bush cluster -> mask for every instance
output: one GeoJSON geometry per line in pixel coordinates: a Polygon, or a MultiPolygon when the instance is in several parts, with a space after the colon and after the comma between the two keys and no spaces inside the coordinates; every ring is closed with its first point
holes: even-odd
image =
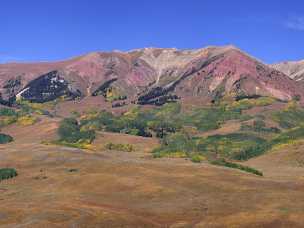
{"type": "Polygon", "coordinates": [[[0,108],[0,127],[2,127],[12,124],[16,122],[18,117],[18,113],[13,109],[9,108],[0,108]]]}
{"type": "Polygon", "coordinates": [[[170,103],[151,110],[145,110],[138,108],[136,108],[120,116],[115,116],[107,111],[89,113],[82,117],[80,124],[87,129],[91,129],[130,134],[139,136],[150,137],[154,135],[159,138],[163,138],[169,135],[180,131],[185,126],[193,127],[201,131],[206,131],[219,128],[226,120],[239,119],[243,117],[240,110],[236,110],[223,106],[215,106],[203,108],[198,108],[181,112],[180,104],[176,103],[170,103]]]}
{"type": "MultiPolygon", "coordinates": [[[[206,131],[219,128],[222,124],[229,120],[247,120],[252,117],[241,114],[243,110],[256,106],[266,106],[272,104],[275,100],[271,98],[259,97],[255,98],[245,98],[232,103],[213,105],[208,107],[198,108],[191,108],[182,112],[180,104],[176,103],[166,104],[160,107],[151,109],[143,108],[135,108],[119,116],[117,116],[105,111],[99,112],[90,112],[80,118],[79,122],[75,119],[65,119],[61,124],[59,130],[60,139],[69,143],[75,143],[83,140],[92,141],[95,136],[95,130],[122,133],[140,136],[149,137],[155,136],[161,139],[161,146],[153,151],[153,157],[187,157],[194,161],[198,161],[202,158],[210,159],[219,158],[226,158],[238,160],[246,160],[264,153],[275,145],[297,139],[304,136],[303,128],[295,129],[291,129],[282,133],[280,129],[276,128],[267,128],[264,121],[266,117],[262,116],[256,116],[252,126],[246,125],[242,125],[242,129],[247,131],[223,135],[214,135],[204,138],[200,137],[196,138],[185,132],[188,127],[196,131],[206,131]],[[274,133],[273,135],[258,134],[261,132],[274,133]]],[[[289,105],[288,108],[275,114],[275,120],[286,125],[294,127],[296,123],[304,122],[304,111],[298,107],[289,105]]],[[[108,144],[107,148],[123,150],[122,145],[108,144]]]]}
{"type": "Polygon", "coordinates": [[[13,109],[9,108],[0,108],[0,116],[17,116],[17,112],[13,109]]]}
{"type": "Polygon", "coordinates": [[[99,112],[93,112],[89,113],[82,118],[80,122],[81,126],[87,129],[104,130],[104,131],[122,133],[146,137],[152,137],[153,134],[161,138],[170,133],[176,132],[179,128],[179,124],[174,121],[174,114],[178,114],[180,112],[177,110],[180,106],[174,104],[166,105],[158,109],[150,110],[140,110],[138,107],[120,116],[115,116],[111,113],[105,111],[99,112]]]}
{"type": "Polygon", "coordinates": [[[38,120],[38,118],[30,115],[27,115],[23,116],[17,119],[17,123],[22,126],[27,126],[35,124],[38,120]]]}
{"type": "Polygon", "coordinates": [[[13,141],[13,137],[12,137],[9,135],[4,134],[0,133],[0,144],[5,144],[13,141]]]}
{"type": "Polygon", "coordinates": [[[37,110],[39,109],[35,109],[36,111],[33,109],[28,106],[23,104],[23,105],[19,106],[22,108],[17,110],[10,108],[0,108],[0,127],[3,127],[17,122],[19,124],[23,126],[26,126],[31,125],[35,123],[39,120],[38,118],[32,115],[33,113],[40,114],[46,114],[41,111],[39,113],[37,110]]]}
{"type": "Polygon", "coordinates": [[[16,170],[12,168],[3,168],[1,169],[0,170],[0,181],[3,180],[12,178],[17,176],[18,174],[16,170]]]}
{"type": "Polygon", "coordinates": [[[228,158],[228,157],[239,160],[246,160],[251,157],[259,155],[262,152],[258,148],[266,143],[266,140],[252,134],[244,133],[230,133],[232,134],[220,135],[213,135],[203,139],[199,140],[198,146],[198,150],[209,157],[215,156],[218,157],[224,157],[228,158]],[[240,159],[241,157],[239,154],[242,154],[243,157],[240,159]]]}
{"type": "Polygon", "coordinates": [[[279,123],[280,127],[287,129],[293,128],[299,126],[299,125],[304,123],[304,109],[296,106],[291,105],[293,106],[288,106],[287,108],[281,111],[275,112],[273,115],[273,119],[277,122],[279,123]]]}
{"type": "Polygon", "coordinates": [[[241,130],[244,131],[252,131],[264,133],[273,133],[277,134],[281,132],[281,130],[275,127],[270,127],[268,128],[263,120],[254,120],[252,127],[251,125],[247,125],[243,124],[241,126],[241,130]]]}
{"type": "Polygon", "coordinates": [[[246,110],[254,107],[261,106],[267,106],[273,104],[275,101],[275,99],[270,97],[254,97],[252,98],[248,98],[238,99],[231,105],[231,109],[232,108],[236,110],[246,110]]]}
{"type": "Polygon", "coordinates": [[[107,143],[105,146],[106,149],[110,150],[114,150],[127,152],[131,152],[135,150],[134,146],[130,144],[121,144],[107,143]]]}
{"type": "Polygon", "coordinates": [[[220,160],[215,160],[211,162],[211,164],[220,166],[224,166],[229,168],[238,169],[247,172],[252,173],[259,176],[263,176],[263,174],[262,172],[250,167],[235,163],[226,161],[225,159],[218,159],[220,160]]]}
{"type": "Polygon", "coordinates": [[[81,126],[75,118],[64,118],[60,123],[59,129],[58,130],[58,134],[60,138],[60,141],[63,141],[69,143],[75,143],[84,142],[91,143],[95,138],[95,131],[91,130],[81,130],[81,126]]]}
{"type": "Polygon", "coordinates": [[[246,133],[235,133],[224,135],[215,135],[209,136],[205,138],[197,138],[193,137],[181,132],[180,132],[166,136],[162,141],[161,146],[153,150],[153,156],[158,158],[161,157],[188,157],[195,162],[199,156],[205,157],[209,159],[215,158],[231,158],[237,160],[247,160],[253,157],[258,156],[262,154],[266,151],[271,148],[271,144],[266,140],[255,135],[246,133]]]}
{"type": "Polygon", "coordinates": [[[296,127],[298,128],[294,128],[282,133],[276,137],[274,138],[269,142],[270,146],[278,145],[279,144],[284,144],[293,141],[303,138],[304,138],[304,127],[296,127]]]}
{"type": "Polygon", "coordinates": [[[196,144],[194,140],[186,134],[182,133],[177,133],[169,135],[162,140],[162,143],[160,147],[155,149],[152,151],[153,155],[155,158],[166,157],[185,157],[183,156],[190,157],[190,155],[196,151],[196,144]]]}

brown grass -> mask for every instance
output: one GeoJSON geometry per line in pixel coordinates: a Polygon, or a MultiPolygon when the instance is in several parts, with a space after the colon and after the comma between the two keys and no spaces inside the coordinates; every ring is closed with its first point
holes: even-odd
{"type": "Polygon", "coordinates": [[[292,146],[246,162],[251,166],[264,172],[265,178],[226,168],[212,166],[204,163],[195,164],[183,159],[152,159],[148,152],[158,144],[157,140],[127,135],[104,133],[98,134],[94,144],[97,148],[108,142],[134,144],[138,150],[134,153],[127,153],[101,150],[89,151],[58,146],[47,146],[39,143],[43,140],[49,140],[55,137],[58,120],[46,118],[32,126],[10,126],[2,131],[16,137],[13,143],[0,146],[0,167],[16,167],[20,176],[0,183],[0,226],[7,227],[167,227],[303,227],[304,194],[303,167],[298,166],[293,170],[294,164],[285,161],[285,157],[292,156],[290,160],[303,158],[298,153],[302,152],[303,145],[292,146]],[[290,175],[283,175],[289,171],[290,175]]]}

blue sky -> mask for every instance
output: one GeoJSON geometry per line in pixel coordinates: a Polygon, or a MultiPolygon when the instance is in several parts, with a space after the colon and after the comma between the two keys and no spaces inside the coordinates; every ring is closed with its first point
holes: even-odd
{"type": "Polygon", "coordinates": [[[210,45],[221,45],[232,44],[254,56],[268,63],[289,60],[295,60],[304,59],[304,0],[254,0],[250,1],[242,0],[217,1],[212,0],[92,0],[10,0],[1,2],[0,9],[0,62],[15,61],[34,61],[59,60],[93,51],[127,50],[145,47],[201,48],[210,45]]]}

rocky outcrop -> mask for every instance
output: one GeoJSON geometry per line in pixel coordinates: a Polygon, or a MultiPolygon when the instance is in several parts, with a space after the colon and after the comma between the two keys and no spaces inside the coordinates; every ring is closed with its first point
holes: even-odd
{"type": "Polygon", "coordinates": [[[80,91],[72,88],[69,84],[69,82],[64,79],[64,76],[61,76],[60,72],[56,71],[52,71],[37,78],[33,80],[29,83],[16,95],[16,99],[24,99],[33,102],[43,103],[44,102],[51,101],[63,96],[73,98],[80,97],[81,95],[80,91]]]}
{"type": "Polygon", "coordinates": [[[112,78],[114,79],[111,79],[105,82],[97,89],[92,93],[92,97],[93,96],[103,95],[105,98],[108,89],[110,88],[111,84],[115,82],[116,80],[117,82],[117,78],[112,78]]]}
{"type": "Polygon", "coordinates": [[[166,103],[173,102],[177,101],[179,98],[178,96],[172,93],[172,92],[174,89],[173,87],[169,88],[156,87],[145,93],[144,94],[139,96],[137,100],[137,104],[144,105],[148,104],[152,105],[156,105],[158,106],[162,105],[166,103]]]}
{"type": "Polygon", "coordinates": [[[282,72],[287,75],[291,78],[295,80],[300,82],[304,82],[304,60],[300,61],[298,61],[284,62],[271,65],[270,66],[282,72]]]}

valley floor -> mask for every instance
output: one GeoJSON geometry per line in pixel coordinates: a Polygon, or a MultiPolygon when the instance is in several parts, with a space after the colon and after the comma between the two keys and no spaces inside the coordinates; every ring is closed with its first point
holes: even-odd
{"type": "Polygon", "coordinates": [[[156,140],[132,136],[116,135],[108,133],[98,135],[95,145],[111,139],[132,141],[138,150],[130,153],[101,150],[90,151],[51,145],[44,145],[40,142],[54,137],[58,123],[57,119],[44,119],[33,126],[23,127],[14,126],[2,130],[14,137],[15,142],[0,146],[0,167],[15,167],[19,174],[17,178],[0,182],[0,228],[19,227],[158,227],[304,227],[304,166],[291,164],[281,157],[295,156],[299,159],[303,158],[304,144],[295,145],[295,150],[280,150],[251,160],[245,163],[264,172],[264,178],[236,170],[214,166],[204,163],[196,164],[184,159],[153,159],[149,151],[158,144],[156,140]]]}

